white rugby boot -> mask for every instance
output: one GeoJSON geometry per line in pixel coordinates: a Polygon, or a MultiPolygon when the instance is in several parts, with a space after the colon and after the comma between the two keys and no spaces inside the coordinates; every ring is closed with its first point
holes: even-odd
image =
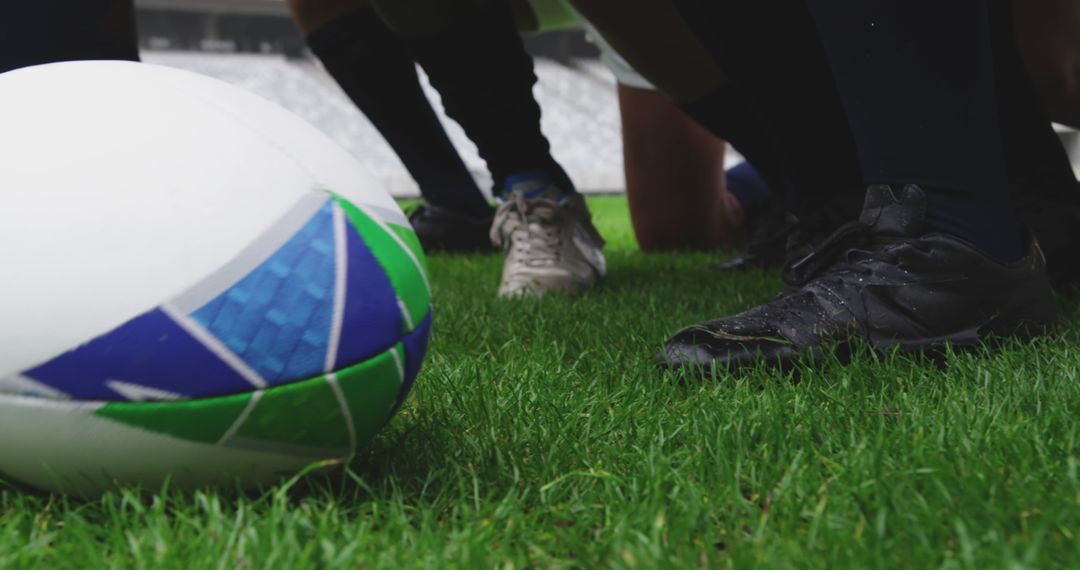
{"type": "Polygon", "coordinates": [[[547,293],[576,294],[584,292],[606,274],[606,265],[602,250],[604,241],[593,225],[584,199],[578,194],[565,194],[554,186],[536,180],[514,185],[503,203],[497,209],[491,231],[491,238],[494,244],[503,248],[506,253],[501,282],[498,293],[500,297],[541,296],[547,293]]]}

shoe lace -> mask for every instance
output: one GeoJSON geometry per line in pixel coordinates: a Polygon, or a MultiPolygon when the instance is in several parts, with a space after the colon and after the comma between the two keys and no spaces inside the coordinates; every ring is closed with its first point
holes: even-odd
{"type": "MultiPolygon", "coordinates": [[[[852,271],[866,275],[874,273],[872,267],[864,262],[874,260],[893,265],[900,263],[900,258],[894,250],[888,247],[890,240],[873,234],[870,225],[860,222],[851,222],[841,226],[804,256],[787,264],[783,271],[783,278],[786,284],[793,287],[798,287],[825,273],[852,271]]],[[[918,244],[913,244],[918,249],[922,249],[918,244]]]]}
{"type": "Polygon", "coordinates": [[[561,258],[562,240],[559,223],[563,209],[555,199],[545,196],[527,199],[522,193],[516,193],[496,212],[491,235],[493,242],[507,250],[513,249],[520,254],[526,263],[538,265],[558,262],[561,258]]]}

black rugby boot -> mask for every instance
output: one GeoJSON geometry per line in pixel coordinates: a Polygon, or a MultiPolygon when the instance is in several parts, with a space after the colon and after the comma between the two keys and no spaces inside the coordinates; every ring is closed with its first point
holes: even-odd
{"type": "Polygon", "coordinates": [[[482,218],[471,217],[453,210],[425,202],[416,208],[409,216],[409,220],[425,251],[432,252],[465,253],[496,250],[489,235],[494,215],[482,218]]]}
{"type": "Polygon", "coordinates": [[[869,188],[860,220],[841,227],[804,257],[786,266],[785,279],[790,289],[773,301],[728,318],[707,322],[684,330],[667,342],[657,364],[706,374],[713,370],[735,370],[762,362],[784,369],[799,361],[815,364],[831,350],[850,350],[849,342],[860,340],[877,349],[895,346],[916,351],[947,345],[970,346],[986,338],[1036,335],[1047,331],[1055,322],[1055,309],[1040,248],[1030,239],[1025,257],[1009,264],[995,261],[968,244],[947,234],[928,233],[925,224],[926,196],[920,188],[908,185],[898,198],[887,185],[869,188]]]}
{"type": "Polygon", "coordinates": [[[771,200],[769,205],[757,214],[748,227],[746,244],[743,250],[730,259],[708,266],[712,269],[727,270],[769,269],[782,267],[787,263],[805,256],[810,249],[810,244],[824,239],[838,228],[859,217],[862,192],[845,191],[824,199],[815,200],[812,205],[801,207],[797,213],[787,212],[783,204],[776,200],[771,200]]]}

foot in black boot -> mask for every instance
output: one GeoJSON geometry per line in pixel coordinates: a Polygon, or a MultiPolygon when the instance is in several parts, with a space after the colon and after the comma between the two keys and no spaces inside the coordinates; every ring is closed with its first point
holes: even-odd
{"type": "Polygon", "coordinates": [[[814,203],[812,208],[803,208],[799,215],[786,213],[781,202],[773,200],[758,212],[752,220],[748,220],[746,246],[736,256],[709,267],[713,269],[730,270],[767,269],[780,268],[790,261],[804,257],[810,250],[810,245],[825,238],[842,225],[858,218],[860,198],[851,191],[846,191],[814,203]]]}
{"type": "Polygon", "coordinates": [[[791,289],[775,300],[735,316],[684,329],[668,342],[658,361],[663,366],[700,372],[735,370],[762,362],[785,369],[801,359],[811,363],[819,362],[829,349],[860,339],[876,349],[894,346],[914,350],[953,345],[972,345],[987,337],[1032,336],[1048,330],[1055,322],[1055,310],[1041,251],[1031,239],[1024,257],[1014,263],[997,262],[961,240],[941,233],[928,233],[925,224],[926,196],[919,187],[907,186],[898,198],[888,186],[870,187],[860,221],[840,228],[804,258],[788,265],[784,276],[791,289]]]}
{"type": "Polygon", "coordinates": [[[430,252],[467,253],[483,251],[496,251],[492,242],[489,234],[493,220],[493,215],[485,217],[472,217],[453,210],[428,203],[424,203],[415,209],[409,216],[409,220],[425,251],[430,252]]]}

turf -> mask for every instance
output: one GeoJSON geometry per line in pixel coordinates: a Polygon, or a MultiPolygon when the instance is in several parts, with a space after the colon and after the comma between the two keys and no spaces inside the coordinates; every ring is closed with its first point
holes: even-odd
{"type": "Polygon", "coordinates": [[[821,371],[803,371],[799,382],[762,370],[741,379],[687,380],[654,370],[650,359],[663,340],[681,326],[768,300],[780,287],[775,273],[719,274],[705,269],[713,255],[646,255],[636,251],[623,199],[603,198],[590,202],[608,245],[609,279],[583,298],[503,302],[494,299],[501,259],[495,255],[430,258],[438,317],[430,356],[411,400],[372,448],[345,471],[300,477],[253,495],[219,491],[121,491],[90,502],[24,493],[7,484],[0,486],[0,567],[252,568],[459,567],[858,567],[1035,568],[1080,566],[1080,351],[1077,347],[1080,303],[1062,298],[1062,332],[1031,344],[1010,344],[992,352],[951,355],[944,367],[907,355],[860,353],[849,367],[829,363],[821,371]]]}

